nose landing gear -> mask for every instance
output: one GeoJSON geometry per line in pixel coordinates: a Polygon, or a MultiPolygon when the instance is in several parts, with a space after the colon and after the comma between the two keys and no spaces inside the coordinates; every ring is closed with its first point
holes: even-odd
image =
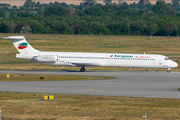
{"type": "Polygon", "coordinates": [[[167,73],[170,73],[170,68],[168,68],[167,73]]]}
{"type": "Polygon", "coordinates": [[[85,68],[83,66],[80,70],[81,72],[85,72],[85,68]]]}

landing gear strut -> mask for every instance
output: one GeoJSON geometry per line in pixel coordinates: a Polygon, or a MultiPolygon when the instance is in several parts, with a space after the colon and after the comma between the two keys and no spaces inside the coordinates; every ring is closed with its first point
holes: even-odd
{"type": "Polygon", "coordinates": [[[168,68],[167,73],[170,73],[170,68],[168,68]]]}
{"type": "Polygon", "coordinates": [[[85,68],[83,66],[80,70],[81,72],[85,72],[85,68]]]}

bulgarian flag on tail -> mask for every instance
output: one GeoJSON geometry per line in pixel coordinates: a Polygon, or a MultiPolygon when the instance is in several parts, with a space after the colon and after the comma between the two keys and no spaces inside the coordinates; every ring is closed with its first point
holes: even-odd
{"type": "Polygon", "coordinates": [[[22,43],[18,45],[18,49],[26,49],[24,48],[28,47],[28,43],[24,42],[25,43],[22,43]]]}

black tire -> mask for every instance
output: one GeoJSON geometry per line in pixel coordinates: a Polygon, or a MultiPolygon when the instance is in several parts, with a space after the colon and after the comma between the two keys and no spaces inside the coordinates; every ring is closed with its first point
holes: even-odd
{"type": "Polygon", "coordinates": [[[81,72],[85,72],[85,68],[81,68],[80,70],[81,72]]]}

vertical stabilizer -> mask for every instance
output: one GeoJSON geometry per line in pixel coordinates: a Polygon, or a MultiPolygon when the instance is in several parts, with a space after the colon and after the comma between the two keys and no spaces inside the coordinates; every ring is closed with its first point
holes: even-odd
{"type": "Polygon", "coordinates": [[[24,37],[25,36],[10,36],[8,37],[4,37],[4,39],[10,39],[11,41],[19,52],[21,54],[27,54],[36,52],[40,52],[39,51],[35,49],[28,43],[24,37]]]}

